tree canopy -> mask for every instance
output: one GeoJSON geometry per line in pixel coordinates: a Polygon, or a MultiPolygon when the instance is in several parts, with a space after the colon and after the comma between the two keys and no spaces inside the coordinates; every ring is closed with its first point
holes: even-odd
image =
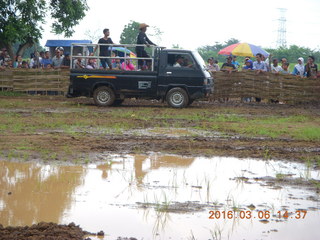
{"type": "Polygon", "coordinates": [[[44,0],[2,0],[0,3],[0,47],[6,47],[11,57],[14,57],[13,46],[17,41],[21,43],[16,53],[18,55],[22,55],[26,48],[33,46],[34,43],[38,43],[42,35],[43,30],[42,26],[45,22],[46,17],[49,15],[53,20],[52,26],[52,31],[57,34],[64,34],[64,36],[69,37],[74,33],[73,27],[78,24],[81,19],[85,16],[85,12],[89,9],[85,0],[52,0],[48,1],[44,0]]]}
{"type": "Polygon", "coordinates": [[[139,23],[135,21],[131,20],[127,25],[125,25],[123,30],[120,36],[120,43],[123,44],[135,44],[137,41],[137,36],[139,32],[139,23]]]}
{"type": "MultiPolygon", "coordinates": [[[[280,47],[276,49],[272,48],[263,48],[273,56],[270,57],[281,59],[282,57],[286,57],[290,63],[296,63],[299,57],[303,57],[306,61],[308,56],[312,55],[316,58],[316,62],[320,60],[320,51],[318,50],[312,50],[309,48],[304,47],[300,47],[296,45],[292,45],[289,47],[280,47]]],[[[218,52],[222,49],[232,44],[237,43],[240,41],[234,38],[231,38],[223,43],[215,42],[215,44],[211,46],[209,45],[200,47],[197,49],[199,53],[203,58],[205,60],[206,60],[210,57],[212,57],[220,62],[224,62],[226,57],[222,55],[218,55],[218,52]]],[[[244,58],[239,57],[240,61],[244,58]]]]}
{"type": "Polygon", "coordinates": [[[225,56],[219,55],[218,54],[219,51],[224,48],[230,45],[237,43],[239,43],[239,40],[234,38],[231,38],[223,43],[215,42],[215,44],[211,46],[209,45],[203,46],[198,48],[197,50],[204,60],[206,60],[211,57],[219,61],[225,61],[225,56]]]}

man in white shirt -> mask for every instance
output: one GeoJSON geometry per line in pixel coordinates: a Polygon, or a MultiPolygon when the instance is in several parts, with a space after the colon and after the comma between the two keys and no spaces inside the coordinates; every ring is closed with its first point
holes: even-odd
{"type": "Polygon", "coordinates": [[[283,70],[281,66],[278,65],[278,59],[273,59],[273,64],[271,66],[271,72],[274,73],[279,73],[283,70]]]}

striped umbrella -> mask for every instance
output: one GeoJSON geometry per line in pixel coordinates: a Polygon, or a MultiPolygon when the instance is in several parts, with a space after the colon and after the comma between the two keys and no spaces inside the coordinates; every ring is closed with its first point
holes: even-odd
{"type": "Polygon", "coordinates": [[[258,53],[260,53],[265,56],[269,56],[269,53],[262,49],[262,48],[252,44],[246,43],[237,43],[226,47],[218,52],[218,54],[222,55],[226,55],[243,56],[253,57],[258,53]]]}

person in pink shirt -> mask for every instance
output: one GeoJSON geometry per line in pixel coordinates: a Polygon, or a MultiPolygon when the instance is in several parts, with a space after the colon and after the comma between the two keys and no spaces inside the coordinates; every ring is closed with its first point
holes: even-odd
{"type": "Polygon", "coordinates": [[[131,71],[135,70],[135,66],[132,64],[131,59],[127,59],[122,63],[121,68],[121,69],[127,71],[131,71]]]}

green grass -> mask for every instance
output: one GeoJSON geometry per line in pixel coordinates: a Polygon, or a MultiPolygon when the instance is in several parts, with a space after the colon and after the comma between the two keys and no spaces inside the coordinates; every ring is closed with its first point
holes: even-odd
{"type": "Polygon", "coordinates": [[[26,96],[27,94],[22,92],[6,91],[0,91],[0,96],[13,97],[26,96]]]}

